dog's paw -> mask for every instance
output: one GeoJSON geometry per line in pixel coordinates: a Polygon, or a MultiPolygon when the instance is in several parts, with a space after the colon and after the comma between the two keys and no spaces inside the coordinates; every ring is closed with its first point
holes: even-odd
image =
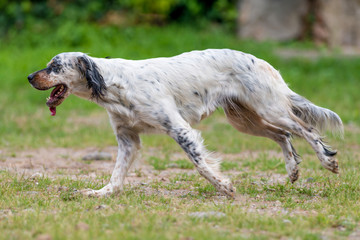
{"type": "Polygon", "coordinates": [[[100,197],[100,194],[99,196],[98,191],[91,189],[81,189],[83,190],[79,190],[74,193],[77,194],[88,197],[100,197]]]}
{"type": "Polygon", "coordinates": [[[234,187],[233,186],[231,182],[229,182],[225,184],[221,184],[218,188],[217,190],[222,193],[226,195],[229,198],[234,199],[235,197],[236,188],[234,187]]]}
{"type": "Polygon", "coordinates": [[[338,161],[335,157],[327,157],[326,161],[322,161],[321,163],[323,167],[336,174],[340,173],[339,172],[339,168],[338,161]]]}
{"type": "Polygon", "coordinates": [[[294,168],[289,176],[291,183],[293,183],[297,181],[299,177],[300,173],[299,175],[299,171],[297,167],[295,168],[294,168]]]}
{"type": "Polygon", "coordinates": [[[88,197],[93,197],[97,198],[102,197],[108,197],[114,194],[115,193],[113,188],[111,184],[109,184],[107,185],[101,189],[100,190],[86,189],[81,190],[77,191],[80,195],[88,197]]]}

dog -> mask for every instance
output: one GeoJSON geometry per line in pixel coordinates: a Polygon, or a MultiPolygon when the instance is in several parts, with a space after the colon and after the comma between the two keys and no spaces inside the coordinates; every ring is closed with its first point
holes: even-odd
{"type": "Polygon", "coordinates": [[[229,122],[236,130],[247,134],[269,138],[279,144],[283,152],[287,172],[291,182],[295,182],[299,176],[298,164],[302,161],[291,143],[292,135],[304,138],[314,150],[322,166],[336,174],[340,170],[335,156],[337,152],[325,144],[320,136],[322,130],[329,129],[343,134],[343,125],[339,116],[331,110],[317,106],[308,100],[292,91],[284,81],[278,71],[265,61],[243,52],[227,49],[207,49],[209,50],[187,52],[174,57],[139,60],[96,58],[80,52],[61,53],[52,58],[45,68],[29,75],[28,80],[33,87],[39,90],[53,89],[46,103],[52,115],[56,115],[56,108],[71,94],[92,101],[106,109],[118,143],[118,153],[114,169],[109,183],[99,190],[85,189],[80,192],[88,196],[107,196],[121,191],[125,177],[141,146],[139,134],[146,133],[165,133],[175,140],[185,152],[200,174],[204,177],[220,192],[234,198],[235,190],[229,179],[221,175],[219,168],[220,161],[213,158],[204,146],[200,132],[190,127],[205,118],[218,108],[222,107],[229,122]]]}

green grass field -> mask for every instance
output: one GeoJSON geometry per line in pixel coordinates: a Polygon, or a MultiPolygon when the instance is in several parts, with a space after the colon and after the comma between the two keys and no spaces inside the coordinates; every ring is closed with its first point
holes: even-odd
{"type": "Polygon", "coordinates": [[[76,26],[65,24],[57,29],[43,29],[40,25],[21,32],[10,32],[6,38],[0,40],[0,75],[2,79],[0,113],[0,239],[270,239],[343,239],[360,237],[360,93],[360,57],[347,57],[333,51],[307,43],[258,43],[248,40],[240,40],[217,26],[210,25],[203,29],[174,25],[163,27],[149,27],[143,26],[123,28],[82,24],[76,26]],[[117,57],[135,59],[175,55],[186,51],[209,48],[230,48],[250,53],[271,63],[281,74],[292,89],[320,106],[332,109],[340,115],[345,125],[345,136],[343,140],[329,135],[326,140],[339,150],[340,175],[335,175],[322,168],[311,148],[303,141],[295,139],[294,144],[304,161],[300,165],[301,177],[297,183],[291,184],[287,179],[280,148],[270,140],[253,137],[238,133],[227,123],[221,109],[195,127],[201,131],[209,149],[218,152],[223,157],[222,171],[232,179],[237,190],[236,200],[230,200],[216,193],[214,188],[198,175],[179,147],[168,136],[150,135],[142,136],[143,146],[141,164],[131,171],[128,183],[120,195],[102,199],[71,197],[73,189],[92,188],[102,188],[110,178],[112,162],[103,163],[85,162],[74,154],[90,149],[103,149],[116,146],[116,141],[104,110],[94,104],[71,96],[58,108],[56,117],[51,117],[45,103],[48,92],[35,91],[27,82],[27,75],[44,67],[53,56],[63,51],[81,51],[97,57],[117,57]],[[290,50],[300,53],[310,51],[318,53],[318,57],[312,59],[300,57],[283,58],[277,54],[281,49],[290,50]],[[102,164],[109,165],[106,169],[100,169],[102,164]],[[34,173],[42,173],[36,177],[29,177],[34,173]]]}

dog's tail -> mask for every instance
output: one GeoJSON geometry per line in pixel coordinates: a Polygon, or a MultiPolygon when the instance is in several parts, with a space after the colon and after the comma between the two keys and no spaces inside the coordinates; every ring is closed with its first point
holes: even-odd
{"type": "Polygon", "coordinates": [[[301,96],[296,94],[297,93],[292,93],[289,98],[291,105],[291,109],[293,113],[299,118],[308,124],[320,131],[330,130],[334,133],[338,133],[342,138],[343,134],[343,124],[341,118],[334,112],[328,109],[317,106],[308,100],[301,96]]]}

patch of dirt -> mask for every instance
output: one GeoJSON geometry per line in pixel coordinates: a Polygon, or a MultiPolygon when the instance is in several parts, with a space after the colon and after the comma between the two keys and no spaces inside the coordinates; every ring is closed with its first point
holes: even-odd
{"type": "MultiPolygon", "coordinates": [[[[5,169],[11,172],[16,172],[28,175],[32,175],[36,173],[41,173],[49,177],[63,173],[67,175],[77,174],[81,171],[86,172],[104,172],[108,173],[114,165],[113,161],[94,161],[90,163],[86,161],[81,160],[83,156],[90,152],[98,150],[94,148],[89,148],[80,150],[76,150],[67,148],[39,148],[41,149],[11,152],[3,151],[2,156],[2,161],[0,161],[0,168],[5,169]]],[[[101,150],[112,153],[113,159],[116,159],[117,148],[115,147],[108,147],[101,150]]]]}
{"type": "MultiPolygon", "coordinates": [[[[117,146],[111,146],[102,149],[92,148],[79,149],[63,148],[43,148],[32,150],[27,150],[12,152],[4,150],[0,151],[0,169],[6,170],[10,172],[22,174],[26,176],[31,176],[35,174],[43,175],[52,178],[68,176],[72,177],[76,175],[78,178],[80,176],[93,178],[104,175],[111,175],[114,166],[117,153],[117,146]],[[99,160],[85,161],[81,159],[90,153],[99,151],[111,154],[113,160],[99,160]]],[[[144,161],[149,156],[154,156],[159,154],[158,149],[150,148],[147,151],[142,153],[142,157],[135,162],[127,177],[127,182],[137,184],[149,180],[169,181],[168,179],[178,173],[198,174],[195,169],[190,169],[168,168],[162,171],[158,171],[144,161]]],[[[237,154],[216,154],[215,157],[220,157],[227,160],[234,161],[241,159],[256,159],[262,152],[245,151],[237,154]]],[[[281,183],[286,181],[286,175],[259,173],[259,178],[266,177],[270,181],[267,183],[281,183]]],[[[186,153],[181,152],[176,152],[169,157],[173,160],[182,159],[187,159],[186,153]]],[[[275,151],[267,151],[268,156],[281,158],[283,154],[275,151]]],[[[232,176],[241,174],[243,172],[231,170],[224,174],[232,176]]]]}
{"type": "MultiPolygon", "coordinates": [[[[15,173],[21,174],[28,177],[35,176],[45,176],[51,178],[63,177],[65,176],[73,179],[86,178],[94,178],[105,175],[110,176],[113,170],[117,153],[117,147],[113,146],[100,149],[94,148],[77,149],[65,148],[40,148],[40,149],[11,152],[4,150],[0,150],[0,169],[15,173]],[[98,151],[105,152],[112,154],[112,160],[82,160],[82,158],[92,152],[98,151]]],[[[125,183],[136,185],[156,180],[169,182],[170,177],[177,173],[184,173],[195,174],[197,170],[186,170],[175,168],[169,168],[163,171],[158,171],[144,161],[145,157],[137,160],[132,168],[129,172],[125,183]]],[[[146,156],[157,155],[156,150],[150,148],[147,152],[141,154],[146,156]]],[[[186,154],[174,154],[174,159],[186,158],[186,154]]]]}

